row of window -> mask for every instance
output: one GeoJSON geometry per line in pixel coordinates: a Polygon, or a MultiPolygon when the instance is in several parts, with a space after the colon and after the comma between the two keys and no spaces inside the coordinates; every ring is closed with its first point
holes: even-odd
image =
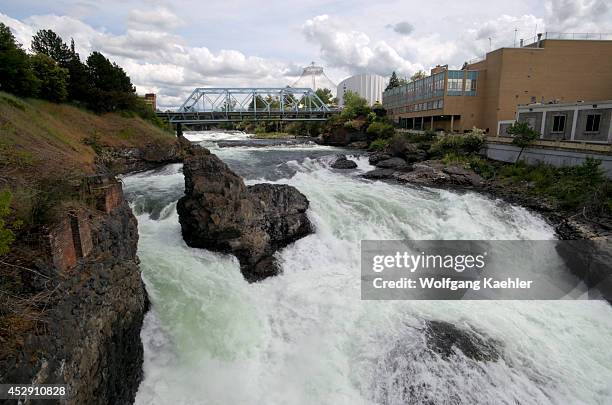
{"type": "Polygon", "coordinates": [[[391,89],[383,93],[383,104],[385,108],[390,109],[406,105],[415,101],[439,97],[443,97],[445,90],[447,95],[452,96],[462,96],[460,95],[472,96],[476,96],[478,71],[450,70],[449,71],[440,73],[408,83],[408,84],[391,89]],[[448,75],[446,90],[444,86],[446,72],[448,75]]]}
{"type": "Polygon", "coordinates": [[[442,97],[444,94],[444,87],[445,73],[443,72],[414,81],[402,86],[400,86],[384,92],[383,99],[383,104],[391,108],[395,107],[419,100],[429,99],[436,97],[442,97]]]}
{"type": "Polygon", "coordinates": [[[410,105],[388,110],[390,114],[396,114],[414,112],[424,111],[438,109],[442,109],[444,105],[443,99],[438,99],[440,100],[435,100],[427,102],[414,104],[410,105]]]}
{"type": "MultiPolygon", "coordinates": [[[[601,114],[599,113],[586,114],[586,119],[585,132],[596,133],[600,131],[601,114]]],[[[554,114],[552,121],[552,128],[551,133],[564,133],[566,129],[567,118],[567,114],[554,114]]],[[[531,118],[527,120],[528,124],[533,127],[535,124],[535,118],[531,118]]]]}
{"type": "Polygon", "coordinates": [[[469,96],[475,96],[476,94],[478,73],[477,71],[465,71],[449,71],[448,76],[447,95],[452,96],[460,96],[464,95],[469,96]]]}
{"type": "MultiPolygon", "coordinates": [[[[599,132],[600,127],[601,115],[600,113],[595,113],[591,114],[587,114],[586,119],[585,132],[590,132],[595,133],[599,132]]],[[[553,116],[553,122],[552,133],[560,133],[565,132],[565,129],[567,118],[566,114],[557,114],[553,116]]]]}

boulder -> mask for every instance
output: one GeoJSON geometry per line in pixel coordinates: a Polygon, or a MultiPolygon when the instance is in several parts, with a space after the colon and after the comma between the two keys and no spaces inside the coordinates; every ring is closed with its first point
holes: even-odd
{"type": "Polygon", "coordinates": [[[397,172],[393,169],[374,169],[362,175],[363,178],[374,180],[378,180],[391,179],[393,175],[393,174],[397,172]]]}
{"type": "Polygon", "coordinates": [[[352,169],[357,168],[357,163],[354,161],[347,158],[346,156],[342,155],[337,155],[336,159],[335,160],[331,165],[332,168],[337,169],[352,169]]]}
{"type": "Polygon", "coordinates": [[[394,173],[392,176],[397,181],[423,185],[453,185],[473,187],[477,187],[482,185],[484,180],[477,174],[471,170],[462,167],[458,165],[453,165],[447,166],[440,162],[429,161],[422,163],[414,163],[412,171],[403,173],[399,172],[394,173]]]}
{"type": "Polygon", "coordinates": [[[368,159],[370,164],[372,165],[376,165],[377,163],[381,161],[390,159],[392,156],[388,154],[381,152],[374,152],[370,154],[368,159]]]}
{"type": "Polygon", "coordinates": [[[278,274],[280,270],[273,257],[275,252],[302,237],[312,233],[313,228],[306,214],[309,204],[305,196],[292,186],[271,184],[262,184],[246,187],[243,180],[215,155],[200,146],[192,145],[184,160],[185,196],[180,199],[177,206],[183,237],[188,246],[234,254],[239,259],[241,271],[248,281],[257,281],[272,275],[278,274]]]}
{"type": "Polygon", "coordinates": [[[404,159],[396,157],[380,161],[375,164],[376,167],[385,169],[404,170],[409,167],[409,166],[404,159]]]}

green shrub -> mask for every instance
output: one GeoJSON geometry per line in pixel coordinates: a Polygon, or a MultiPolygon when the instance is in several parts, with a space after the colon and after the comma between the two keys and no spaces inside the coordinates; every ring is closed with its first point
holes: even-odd
{"type": "Polygon", "coordinates": [[[375,138],[390,139],[395,133],[395,128],[390,124],[386,122],[376,121],[369,125],[367,130],[367,134],[371,135],[375,138]]]}
{"type": "Polygon", "coordinates": [[[535,195],[548,198],[555,202],[561,208],[567,210],[583,209],[585,213],[610,215],[612,208],[612,188],[602,169],[598,160],[589,158],[580,166],[556,168],[552,166],[543,164],[530,166],[521,161],[513,165],[504,166],[499,172],[499,177],[507,184],[528,186],[531,193],[535,195]]]}
{"type": "Polygon", "coordinates": [[[484,147],[485,143],[484,137],[482,131],[475,128],[472,131],[466,134],[446,134],[438,137],[432,146],[432,151],[439,154],[444,155],[451,152],[460,153],[477,153],[484,147]]]}
{"type": "Polygon", "coordinates": [[[366,100],[358,95],[357,93],[347,90],[344,94],[343,98],[344,100],[344,106],[340,115],[344,119],[351,119],[360,116],[367,116],[371,111],[369,106],[366,100]]]}
{"type": "Polygon", "coordinates": [[[370,143],[369,148],[370,151],[384,151],[388,144],[388,139],[383,139],[379,138],[370,143]]]}

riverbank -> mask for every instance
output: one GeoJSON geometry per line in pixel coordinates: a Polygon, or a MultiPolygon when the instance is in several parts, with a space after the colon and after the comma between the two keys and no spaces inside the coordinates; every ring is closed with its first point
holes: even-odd
{"type": "Polygon", "coordinates": [[[370,145],[370,162],[377,168],[363,177],[394,182],[409,185],[475,191],[535,211],[547,218],[562,239],[612,238],[612,186],[597,161],[587,161],[582,166],[560,168],[544,165],[530,166],[522,162],[512,164],[490,160],[479,154],[485,139],[477,132],[464,135],[449,135],[437,136],[433,134],[406,135],[398,134],[388,140],[377,140],[370,145]]]}
{"type": "Polygon", "coordinates": [[[149,298],[142,282],[137,253],[138,233],[136,220],[123,195],[122,184],[115,178],[116,174],[145,170],[181,160],[181,149],[174,135],[139,118],[118,114],[97,115],[72,106],[18,98],[0,92],[0,191],[8,204],[2,218],[2,236],[9,235],[0,258],[0,377],[2,383],[66,384],[71,395],[66,404],[132,403],[142,376],[143,352],[140,333],[149,298]]]}

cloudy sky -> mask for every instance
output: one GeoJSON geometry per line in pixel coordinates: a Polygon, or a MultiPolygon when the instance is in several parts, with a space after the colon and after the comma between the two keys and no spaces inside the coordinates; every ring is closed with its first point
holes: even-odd
{"type": "Polygon", "coordinates": [[[516,38],[531,38],[538,32],[583,32],[612,33],[612,3],[608,0],[462,0],[432,0],[424,1],[402,0],[309,0],[305,1],[199,0],[0,0],[0,21],[10,26],[24,48],[29,48],[32,35],[39,29],[51,28],[68,41],[72,36],[83,59],[93,50],[98,50],[125,68],[140,93],[158,92],[158,102],[163,108],[179,105],[195,86],[282,86],[294,83],[304,66],[314,61],[325,67],[327,75],[336,83],[353,73],[370,72],[388,76],[393,69],[405,77],[418,70],[445,63],[458,67],[465,61],[482,55],[492,47],[511,46],[516,38]]]}

